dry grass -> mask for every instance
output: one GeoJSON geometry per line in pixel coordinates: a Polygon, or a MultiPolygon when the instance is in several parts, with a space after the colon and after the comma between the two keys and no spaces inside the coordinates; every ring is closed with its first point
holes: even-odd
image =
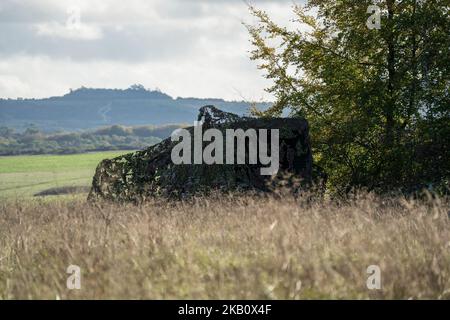
{"type": "Polygon", "coordinates": [[[217,199],[211,198],[182,203],[153,202],[140,207],[107,205],[93,207],[80,200],[69,202],[44,202],[4,203],[0,205],[0,299],[26,298],[71,299],[86,298],[217,299],[296,299],[329,298],[370,299],[388,298],[450,298],[450,225],[447,202],[436,200],[419,203],[402,199],[385,200],[369,195],[364,195],[346,203],[324,202],[313,204],[305,204],[289,198],[277,199],[260,199],[249,197],[217,199]],[[382,290],[368,290],[366,286],[367,275],[366,270],[369,265],[379,265],[382,273],[382,290]],[[67,290],[66,285],[66,269],[71,264],[81,266],[81,290],[67,290]]]}

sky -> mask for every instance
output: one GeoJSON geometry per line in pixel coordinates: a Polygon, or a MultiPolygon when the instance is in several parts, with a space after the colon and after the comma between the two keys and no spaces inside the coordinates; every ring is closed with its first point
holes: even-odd
{"type": "MultiPolygon", "coordinates": [[[[126,88],[137,82],[150,89],[158,89],[175,97],[221,98],[228,100],[270,101],[274,98],[263,90],[271,84],[257,68],[257,62],[249,60],[251,47],[248,33],[242,22],[251,23],[255,22],[243,0],[31,0],[0,0],[0,98],[38,98],[62,95],[81,86],[99,88],[126,88]]],[[[275,21],[283,25],[289,25],[293,17],[292,10],[294,0],[251,0],[251,4],[268,12],[275,21]]]]}

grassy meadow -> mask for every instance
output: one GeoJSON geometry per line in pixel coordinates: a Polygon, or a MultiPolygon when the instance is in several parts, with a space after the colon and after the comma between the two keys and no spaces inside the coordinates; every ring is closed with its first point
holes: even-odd
{"type": "Polygon", "coordinates": [[[67,155],[47,155],[25,156],[6,156],[0,157],[0,199],[30,198],[37,193],[53,188],[60,188],[72,186],[81,187],[86,187],[90,186],[95,169],[98,163],[103,159],[108,158],[112,158],[131,151],[112,151],[108,152],[103,152],[67,155]]]}
{"type": "Polygon", "coordinates": [[[153,201],[140,206],[103,204],[89,205],[84,200],[4,203],[0,204],[0,299],[86,299],[114,298],[135,299],[339,299],[450,299],[450,222],[448,216],[448,203],[438,199],[421,202],[403,199],[385,199],[366,194],[344,202],[328,202],[306,203],[294,198],[217,197],[198,199],[186,202],[153,201]],[[77,265],[81,270],[80,290],[70,290],[65,286],[69,276],[66,272],[69,265],[77,265]],[[366,285],[368,277],[367,270],[370,265],[380,266],[381,290],[369,290],[366,285]]]}
{"type": "Polygon", "coordinates": [[[89,186],[96,166],[101,159],[114,157],[122,152],[99,153],[61,156],[0,157],[0,299],[108,299],[112,298],[135,299],[339,299],[450,299],[450,235],[449,204],[447,200],[430,198],[420,201],[403,198],[385,198],[363,193],[345,201],[322,200],[315,202],[290,197],[219,196],[171,202],[158,199],[138,206],[105,203],[87,204],[85,193],[67,196],[35,197],[34,194],[50,188],[73,186],[89,186]],[[79,266],[81,271],[81,289],[69,290],[66,285],[69,275],[66,271],[69,265],[79,266]],[[368,290],[366,283],[368,278],[367,267],[377,265],[381,273],[381,290],[368,290]]]}

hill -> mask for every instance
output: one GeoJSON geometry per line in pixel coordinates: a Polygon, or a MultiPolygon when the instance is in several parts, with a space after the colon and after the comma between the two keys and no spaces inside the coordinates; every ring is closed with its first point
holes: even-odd
{"type": "MultiPolygon", "coordinates": [[[[199,108],[205,105],[213,104],[225,111],[231,112],[242,115],[247,113],[251,103],[243,101],[227,101],[220,99],[174,98],[157,90],[149,90],[140,85],[133,85],[127,89],[98,89],[81,87],[62,96],[39,99],[0,99],[0,126],[6,126],[21,131],[32,123],[44,131],[71,130],[89,129],[107,125],[119,124],[128,126],[147,125],[160,125],[172,123],[191,123],[195,120],[199,108]]],[[[269,107],[269,103],[258,103],[257,107],[263,109],[269,107]]]]}

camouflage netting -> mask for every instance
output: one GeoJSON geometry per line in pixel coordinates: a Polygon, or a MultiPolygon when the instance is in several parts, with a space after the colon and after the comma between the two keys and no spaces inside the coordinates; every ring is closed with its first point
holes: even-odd
{"type": "MultiPolygon", "coordinates": [[[[217,128],[225,135],[225,129],[257,129],[279,129],[279,157],[280,167],[278,173],[273,176],[264,176],[260,174],[261,164],[250,165],[246,164],[242,165],[216,164],[212,165],[200,164],[188,164],[174,165],[171,159],[172,148],[179,142],[172,142],[170,138],[145,150],[132,153],[112,159],[103,160],[97,167],[88,199],[93,200],[100,199],[124,202],[132,201],[137,202],[144,201],[150,197],[158,197],[181,198],[216,191],[226,192],[250,190],[254,191],[269,192],[279,187],[288,185],[296,191],[300,188],[309,188],[313,181],[312,158],[308,130],[307,120],[287,118],[280,118],[260,119],[245,117],[240,117],[234,114],[224,112],[212,106],[206,106],[200,109],[199,120],[203,120],[203,131],[209,128],[217,128]],[[292,181],[296,181],[296,186],[292,186],[292,181]]],[[[193,137],[193,126],[189,130],[193,137]]],[[[204,142],[203,147],[210,143],[204,142]]]]}

